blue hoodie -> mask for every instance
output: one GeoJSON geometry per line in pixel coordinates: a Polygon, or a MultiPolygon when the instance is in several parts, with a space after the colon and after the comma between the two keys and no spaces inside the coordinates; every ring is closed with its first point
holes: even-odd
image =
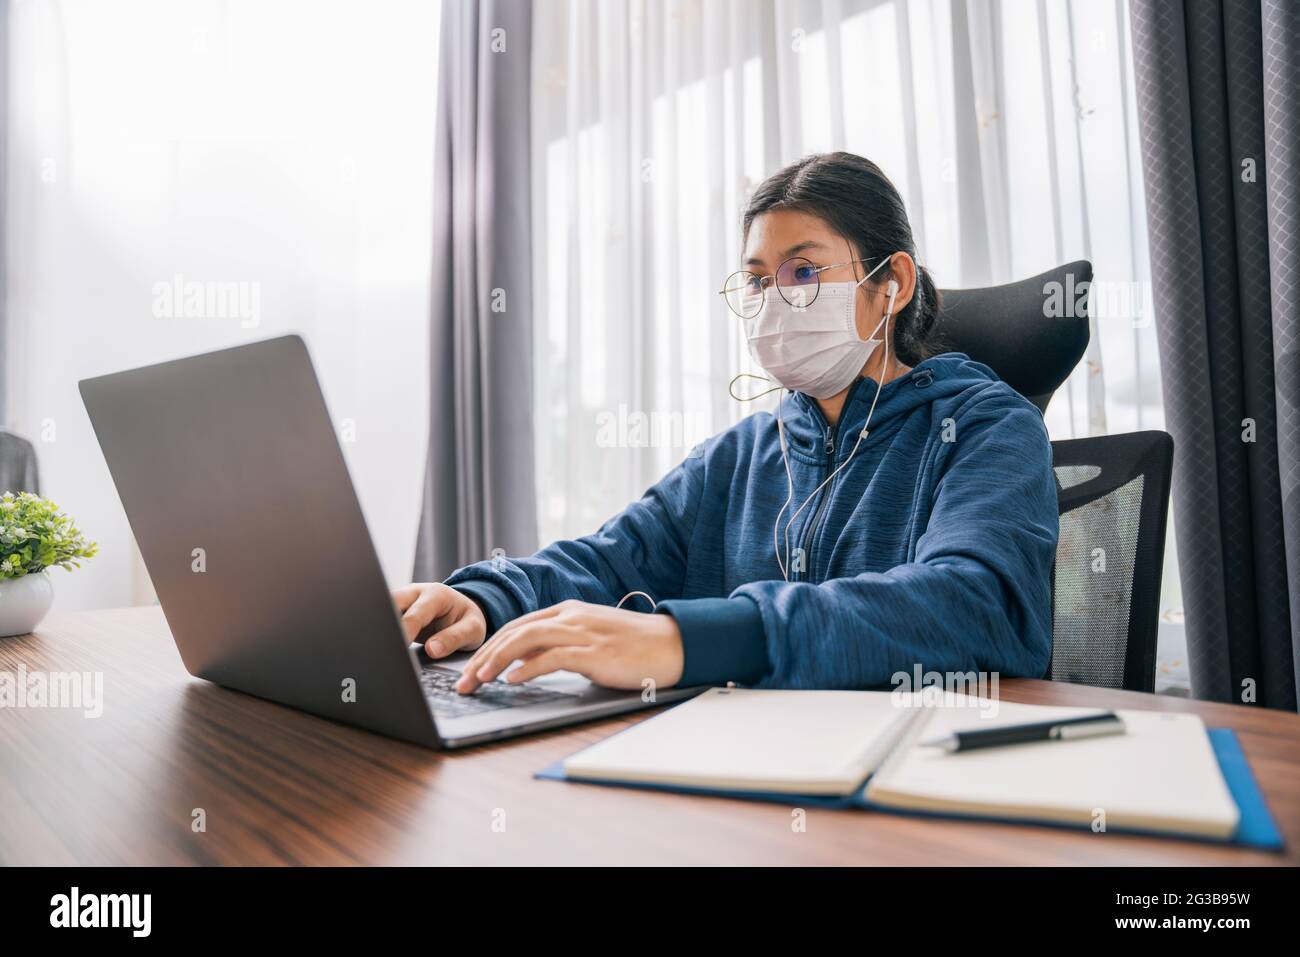
{"type": "MultiPolygon", "coordinates": [[[[591,536],[554,543],[528,558],[487,561],[458,570],[446,581],[482,606],[492,631],[520,615],[570,598],[612,606],[631,590],[648,592],[679,625],[684,649],[683,685],[735,682],[779,688],[862,688],[887,684],[900,671],[997,672],[1005,677],[1045,675],[1051,652],[1051,571],[1059,529],[1049,439],[1039,411],[982,365],[958,353],[932,357],[883,388],[866,437],[848,466],[799,513],[789,533],[794,567],[784,581],[774,552],[773,527],[788,493],[775,416],[758,412],[702,444],[641,498],[591,536]]],[[[829,427],[814,400],[797,392],[782,400],[794,496],[782,522],[849,456],[877,389],[876,381],[860,378],[850,390],[836,428],[829,427]]]]}

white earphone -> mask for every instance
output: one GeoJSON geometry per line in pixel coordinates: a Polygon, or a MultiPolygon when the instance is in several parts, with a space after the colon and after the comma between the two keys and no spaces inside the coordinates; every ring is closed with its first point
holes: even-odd
{"type": "Polygon", "coordinates": [[[876,393],[869,408],[864,424],[850,453],[808,497],[790,517],[785,526],[784,533],[785,555],[783,560],[780,544],[779,530],[782,516],[793,499],[793,481],[788,459],[783,427],[783,398],[778,408],[778,432],[787,479],[788,492],[787,499],[778,513],[774,527],[774,547],[776,558],[784,580],[788,581],[790,552],[789,537],[790,529],[797,517],[818,494],[853,458],[862,440],[867,437],[872,416],[883,387],[886,373],[889,367],[889,321],[892,316],[899,287],[897,281],[891,278],[886,287],[889,298],[883,318],[877,328],[884,327],[884,358],[876,393]]]}

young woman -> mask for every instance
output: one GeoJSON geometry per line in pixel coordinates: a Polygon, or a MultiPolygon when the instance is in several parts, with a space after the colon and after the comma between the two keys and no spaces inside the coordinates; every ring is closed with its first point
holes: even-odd
{"type": "Polygon", "coordinates": [[[914,241],[901,198],[878,166],[856,155],[837,153],[806,158],[769,178],[755,193],[743,217],[744,269],[724,283],[728,307],[743,321],[752,354],[784,394],[777,414],[756,413],[713,438],[592,536],[552,544],[531,557],[478,563],[456,571],[445,583],[410,584],[394,595],[411,639],[422,639],[433,658],[477,648],[457,689],[467,693],[521,661],[506,677],[517,683],[562,668],[615,688],[726,683],[789,688],[859,688],[886,684],[900,671],[997,672],[1004,676],[1043,676],[1052,648],[1050,574],[1059,527],[1049,442],[1040,413],[985,367],[932,341],[938,304],[932,277],[915,263],[914,241]]]}

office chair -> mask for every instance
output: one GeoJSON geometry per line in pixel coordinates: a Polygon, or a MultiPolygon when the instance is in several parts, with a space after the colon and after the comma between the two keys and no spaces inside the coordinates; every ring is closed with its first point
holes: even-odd
{"type": "Polygon", "coordinates": [[[1069,377],[1090,341],[1086,297],[1083,293],[1092,279],[1092,263],[1082,260],[1057,267],[1033,277],[998,286],[970,289],[940,290],[941,309],[935,327],[941,349],[962,353],[992,368],[1005,381],[1044,412],[1055,390],[1069,377]],[[1064,314],[1054,315],[1056,305],[1060,305],[1064,314]]]}
{"type": "Polygon", "coordinates": [[[1088,685],[1151,692],[1154,686],[1159,607],[1173,452],[1172,436],[1162,430],[1053,441],[1053,465],[1057,480],[1060,533],[1054,570],[1053,650],[1049,678],[1088,685]]]}
{"type": "MultiPolygon", "coordinates": [[[[1060,535],[1053,573],[1053,650],[1049,678],[1098,686],[1151,692],[1154,687],[1156,642],[1173,445],[1168,433],[1151,431],[1053,442],[1053,465],[1057,483],[1060,535]]],[[[1042,411],[1082,357],[1089,340],[1087,301],[1078,288],[1093,277],[1091,263],[1079,260],[1017,282],[979,289],[941,290],[941,311],[936,326],[942,349],[961,352],[985,364],[1042,411]],[[1060,317],[1044,306],[1053,292],[1066,308],[1060,317]]]]}

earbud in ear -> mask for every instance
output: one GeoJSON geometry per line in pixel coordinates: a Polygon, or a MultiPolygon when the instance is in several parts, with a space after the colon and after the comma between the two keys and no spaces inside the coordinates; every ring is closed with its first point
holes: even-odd
{"type": "Polygon", "coordinates": [[[899,290],[898,284],[896,280],[890,279],[887,285],[887,290],[889,297],[888,305],[886,311],[886,316],[892,316],[894,310],[895,300],[899,290]]]}

